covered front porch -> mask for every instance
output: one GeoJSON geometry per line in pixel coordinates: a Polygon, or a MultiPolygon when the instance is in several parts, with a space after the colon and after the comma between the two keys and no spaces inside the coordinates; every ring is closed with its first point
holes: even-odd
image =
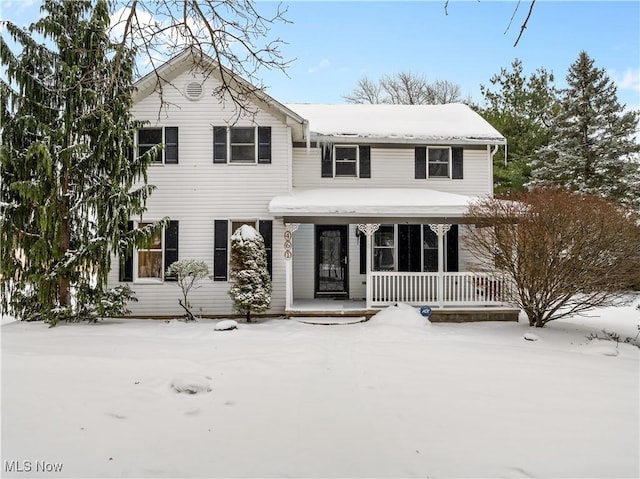
{"type": "Polygon", "coordinates": [[[424,190],[412,191],[405,203],[392,205],[400,197],[407,198],[407,191],[387,190],[310,190],[298,192],[291,196],[274,198],[270,206],[271,213],[282,219],[284,226],[286,316],[332,316],[357,315],[370,316],[380,309],[398,303],[406,303],[417,307],[430,306],[434,320],[456,321],[498,319],[517,320],[517,310],[508,303],[509,285],[503,278],[489,273],[478,273],[465,270],[471,260],[458,239],[464,235],[466,207],[471,198],[461,195],[424,190]]]}

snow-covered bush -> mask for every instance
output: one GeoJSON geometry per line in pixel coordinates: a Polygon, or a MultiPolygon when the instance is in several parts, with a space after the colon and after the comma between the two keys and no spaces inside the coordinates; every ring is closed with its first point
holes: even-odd
{"type": "Polygon", "coordinates": [[[178,285],[182,291],[184,302],[180,298],[178,302],[186,312],[186,320],[196,320],[190,309],[191,305],[188,301],[188,294],[192,289],[200,287],[198,283],[204,279],[209,278],[209,271],[208,266],[204,261],[188,260],[179,260],[171,264],[166,271],[166,277],[174,277],[178,285]]]}
{"type": "Polygon", "coordinates": [[[267,257],[263,238],[254,228],[248,225],[243,225],[233,233],[231,240],[230,278],[234,282],[229,292],[233,300],[236,310],[245,315],[247,322],[251,322],[251,312],[264,312],[270,307],[272,286],[270,277],[267,268],[267,257]]]}
{"type": "Polygon", "coordinates": [[[99,319],[107,317],[119,317],[124,316],[130,312],[127,308],[127,303],[131,301],[136,302],[137,300],[129,286],[125,284],[108,290],[104,291],[84,285],[79,288],[76,295],[77,309],[77,319],[95,322],[99,319]]]}

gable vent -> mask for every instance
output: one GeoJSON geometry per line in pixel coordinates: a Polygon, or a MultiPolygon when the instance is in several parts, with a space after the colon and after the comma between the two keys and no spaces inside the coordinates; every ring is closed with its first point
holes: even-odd
{"type": "Polygon", "coordinates": [[[201,83],[194,81],[187,83],[185,88],[185,92],[187,97],[191,100],[198,100],[202,97],[203,93],[203,87],[201,83]]]}

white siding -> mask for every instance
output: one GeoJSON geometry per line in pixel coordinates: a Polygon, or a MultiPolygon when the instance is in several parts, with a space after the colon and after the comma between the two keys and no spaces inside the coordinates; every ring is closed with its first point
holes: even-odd
{"type": "Polygon", "coordinates": [[[459,271],[463,272],[468,271],[473,271],[474,259],[470,252],[465,247],[466,236],[468,235],[468,228],[475,226],[460,225],[459,230],[459,271]]]}
{"type": "Polygon", "coordinates": [[[315,277],[315,268],[314,264],[315,258],[314,246],[315,228],[313,224],[300,224],[293,237],[293,299],[314,299],[315,277]]]}
{"type": "Polygon", "coordinates": [[[382,148],[371,145],[371,178],[321,178],[321,150],[317,148],[311,148],[297,147],[293,149],[293,186],[300,188],[337,188],[344,187],[355,188],[359,187],[394,188],[427,188],[445,192],[469,195],[484,195],[490,193],[490,166],[489,155],[486,147],[464,149],[464,179],[460,180],[438,179],[415,179],[415,155],[413,147],[391,148],[386,147],[382,148]]]}
{"type": "MultiPolygon", "coordinates": [[[[272,220],[268,212],[269,201],[275,196],[285,194],[289,191],[291,144],[290,130],[281,119],[264,111],[258,111],[254,117],[240,118],[235,126],[270,126],[272,130],[272,164],[237,165],[213,164],[213,126],[224,126],[233,119],[235,113],[232,107],[226,107],[211,94],[215,79],[206,80],[204,97],[198,101],[190,101],[182,95],[184,85],[195,77],[190,73],[184,73],[172,82],[175,87],[165,87],[164,94],[169,107],[160,112],[158,97],[154,94],[145,98],[135,105],[134,114],[137,119],[150,121],[149,126],[170,126],[179,128],[179,165],[152,165],[148,171],[148,181],[157,187],[147,202],[148,210],[144,215],[144,220],[157,220],[166,216],[179,221],[179,259],[205,260],[213,273],[213,220],[272,220]]],[[[183,314],[178,302],[181,293],[175,282],[160,284],[138,284],[130,283],[139,301],[128,306],[134,315],[168,315],[183,314]]],[[[233,312],[231,299],[228,294],[230,283],[205,280],[201,288],[190,293],[190,300],[197,314],[229,314],[233,312]]],[[[284,265],[283,226],[281,221],[273,220],[273,289],[271,314],[284,312],[284,265]]],[[[117,261],[110,275],[110,287],[119,284],[117,261]]]]}

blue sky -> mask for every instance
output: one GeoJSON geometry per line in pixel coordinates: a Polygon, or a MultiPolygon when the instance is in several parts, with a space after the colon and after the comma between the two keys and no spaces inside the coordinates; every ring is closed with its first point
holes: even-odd
{"type": "MultiPolygon", "coordinates": [[[[514,58],[521,59],[527,74],[542,66],[556,74],[556,83],[562,87],[567,71],[582,49],[586,51],[600,68],[604,68],[617,84],[619,101],[633,108],[640,108],[640,1],[537,1],[526,30],[517,47],[513,46],[530,4],[529,0],[522,0],[509,31],[505,32],[517,3],[513,1],[450,1],[445,15],[445,0],[401,2],[355,1],[316,2],[304,1],[283,2],[288,8],[287,18],[293,23],[277,25],[271,33],[287,42],[282,51],[286,59],[295,59],[288,71],[289,79],[281,73],[263,71],[262,78],[272,96],[283,102],[340,103],[363,75],[376,80],[380,75],[406,71],[423,74],[430,80],[449,80],[460,85],[464,95],[481,101],[479,84],[489,85],[489,79],[503,67],[509,67],[514,58]]],[[[1,16],[25,25],[37,17],[39,3],[32,0],[14,1],[0,0],[1,16]]],[[[260,1],[259,8],[272,12],[275,5],[260,1]]]]}

